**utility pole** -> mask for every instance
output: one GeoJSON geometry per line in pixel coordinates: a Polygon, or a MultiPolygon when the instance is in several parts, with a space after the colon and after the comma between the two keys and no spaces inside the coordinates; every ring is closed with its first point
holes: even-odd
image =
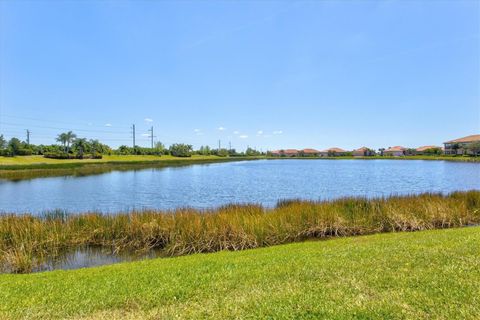
{"type": "Polygon", "coordinates": [[[218,140],[218,150],[222,149],[221,148],[221,140],[218,140]]]}
{"type": "Polygon", "coordinates": [[[232,150],[231,145],[231,141],[229,141],[229,150],[232,150]]]}
{"type": "Polygon", "coordinates": [[[132,125],[132,130],[133,144],[133,148],[135,148],[135,144],[136,146],[135,141],[135,124],[132,125]]]}
{"type": "Polygon", "coordinates": [[[153,125],[149,131],[150,133],[151,143],[151,147],[153,150],[154,146],[154,132],[153,125]]]}
{"type": "Polygon", "coordinates": [[[26,132],[27,136],[26,141],[27,139],[27,145],[30,145],[30,132],[27,128],[26,132]]]}

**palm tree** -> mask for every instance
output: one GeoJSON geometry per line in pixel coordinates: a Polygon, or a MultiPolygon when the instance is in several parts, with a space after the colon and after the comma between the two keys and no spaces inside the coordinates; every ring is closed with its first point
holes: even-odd
{"type": "Polygon", "coordinates": [[[64,147],[64,152],[69,152],[70,150],[70,145],[77,136],[71,131],[68,132],[59,134],[56,139],[59,143],[60,141],[64,147]]]}
{"type": "Polygon", "coordinates": [[[88,143],[86,139],[84,138],[78,138],[73,141],[72,146],[74,146],[77,151],[78,156],[83,159],[83,155],[86,150],[88,147],[88,143]]]}
{"type": "Polygon", "coordinates": [[[57,136],[56,141],[60,142],[60,144],[61,142],[64,148],[64,152],[67,152],[66,147],[67,142],[68,138],[67,140],[67,135],[66,133],[62,133],[57,136]]]}
{"type": "Polygon", "coordinates": [[[70,131],[66,133],[67,145],[67,149],[69,153],[70,150],[70,144],[75,140],[77,136],[71,131],[70,131]]]}
{"type": "Polygon", "coordinates": [[[91,139],[89,142],[90,145],[92,150],[91,151],[92,155],[95,155],[98,151],[98,153],[102,153],[103,152],[101,144],[98,140],[91,139]]]}

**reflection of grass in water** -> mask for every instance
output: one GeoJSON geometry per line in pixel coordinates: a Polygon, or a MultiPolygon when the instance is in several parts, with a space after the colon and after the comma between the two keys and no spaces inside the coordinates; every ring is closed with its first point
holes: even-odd
{"type": "MultiPolygon", "coordinates": [[[[125,249],[121,251],[116,251],[114,247],[90,246],[82,246],[75,248],[70,248],[60,252],[54,257],[47,257],[41,261],[40,261],[30,270],[33,272],[61,269],[65,270],[104,265],[121,262],[129,262],[141,260],[148,258],[162,257],[162,252],[154,250],[150,250],[146,252],[134,250],[125,249]]],[[[11,272],[15,270],[5,270],[11,272]]]]}
{"type": "Polygon", "coordinates": [[[156,211],[150,210],[112,215],[103,215],[99,213],[89,213],[68,215],[62,211],[49,212],[40,217],[28,215],[5,215],[0,217],[0,264],[6,269],[21,273],[28,272],[47,260],[57,258],[64,252],[83,246],[96,246],[111,248],[117,252],[128,250],[143,252],[155,249],[171,256],[225,250],[240,250],[319,238],[399,231],[408,231],[454,227],[480,223],[480,191],[455,192],[449,195],[429,194],[372,199],[350,198],[321,202],[295,201],[281,201],[274,209],[266,209],[257,205],[231,205],[209,210],[180,209],[173,211],[156,211]]]}

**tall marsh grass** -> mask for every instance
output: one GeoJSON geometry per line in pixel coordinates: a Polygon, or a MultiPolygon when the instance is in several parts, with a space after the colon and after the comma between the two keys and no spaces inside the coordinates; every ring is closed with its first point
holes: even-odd
{"type": "Polygon", "coordinates": [[[346,198],[337,200],[318,202],[296,200],[282,201],[274,208],[268,209],[258,205],[231,205],[209,210],[180,209],[173,211],[155,211],[149,210],[111,215],[89,213],[68,215],[62,211],[55,211],[40,216],[7,214],[0,217],[0,268],[6,271],[22,273],[30,271],[47,259],[51,259],[68,250],[84,246],[98,246],[112,248],[117,252],[124,250],[148,251],[152,249],[159,250],[170,256],[225,250],[240,250],[313,239],[402,231],[409,231],[466,226],[480,223],[480,191],[454,192],[448,195],[428,194],[371,199],[359,198],[346,198]]]}

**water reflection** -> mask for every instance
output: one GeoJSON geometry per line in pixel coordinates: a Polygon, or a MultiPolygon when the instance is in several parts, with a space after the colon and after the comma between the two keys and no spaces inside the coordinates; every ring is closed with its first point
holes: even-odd
{"type": "Polygon", "coordinates": [[[91,247],[85,246],[61,253],[59,256],[50,259],[42,263],[34,268],[32,272],[48,271],[61,269],[66,270],[76,269],[106,265],[122,262],[128,262],[154,258],[162,256],[160,251],[151,250],[147,252],[124,251],[116,252],[112,249],[101,247],[91,247]]]}
{"type": "Polygon", "coordinates": [[[261,160],[259,161],[233,162],[172,168],[138,170],[134,171],[116,171],[96,176],[42,178],[16,182],[0,181],[0,212],[15,213],[29,212],[35,214],[58,208],[75,213],[93,211],[112,213],[143,209],[175,209],[181,207],[190,207],[201,209],[216,207],[232,203],[256,203],[270,207],[275,205],[278,200],[297,198],[311,200],[323,200],[351,196],[373,197],[434,192],[446,193],[465,190],[480,189],[480,164],[442,161],[403,160],[261,160]]]}

